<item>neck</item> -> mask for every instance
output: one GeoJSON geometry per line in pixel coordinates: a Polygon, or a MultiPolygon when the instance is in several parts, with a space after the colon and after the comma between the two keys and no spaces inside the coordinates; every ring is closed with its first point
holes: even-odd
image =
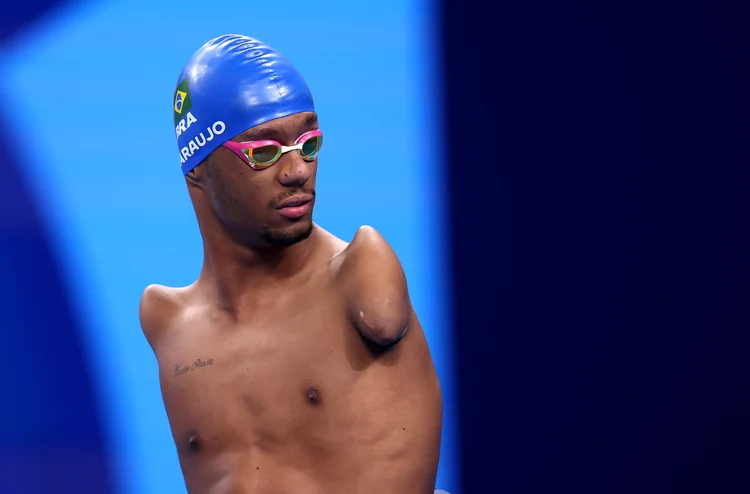
{"type": "Polygon", "coordinates": [[[251,294],[267,293],[271,295],[273,290],[282,282],[290,279],[301,273],[307,265],[317,243],[319,235],[317,226],[315,226],[312,233],[307,239],[288,247],[277,247],[273,246],[258,248],[249,247],[236,243],[225,237],[219,240],[212,236],[204,237],[204,262],[199,279],[215,294],[219,306],[231,313],[237,313],[237,307],[242,305],[243,299],[251,294]]]}

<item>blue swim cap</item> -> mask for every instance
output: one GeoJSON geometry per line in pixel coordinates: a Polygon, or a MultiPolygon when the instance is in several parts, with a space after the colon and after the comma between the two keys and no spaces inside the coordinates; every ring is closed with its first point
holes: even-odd
{"type": "Polygon", "coordinates": [[[182,70],[178,79],[173,102],[174,121],[182,171],[185,175],[198,165],[216,148],[250,128],[275,119],[303,112],[314,112],[313,98],[305,81],[289,60],[271,47],[258,40],[245,36],[229,34],[218,37],[206,43],[194,54],[182,70]]]}

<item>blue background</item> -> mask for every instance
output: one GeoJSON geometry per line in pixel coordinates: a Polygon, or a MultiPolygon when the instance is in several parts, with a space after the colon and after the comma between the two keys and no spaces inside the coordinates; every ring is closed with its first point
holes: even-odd
{"type": "MultiPolygon", "coordinates": [[[[436,74],[435,30],[429,5],[422,0],[389,0],[367,5],[342,0],[315,4],[294,0],[243,7],[237,2],[151,2],[127,0],[67,3],[38,16],[7,40],[3,49],[3,195],[2,290],[6,308],[7,345],[14,349],[5,365],[21,375],[5,374],[14,406],[0,411],[2,450],[0,492],[84,492],[136,494],[184,493],[184,485],[160,394],[155,360],[139,329],[137,309],[141,292],[150,282],[182,287],[195,279],[202,261],[202,244],[181,173],[172,120],[172,99],[177,76],[186,60],[204,42],[222,33],[245,33],[273,45],[295,63],[313,91],[326,143],[319,170],[316,221],[341,238],[350,239],[360,224],[372,224],[392,243],[406,270],[414,304],[426,330],[444,391],[445,413],[443,448],[438,485],[457,493],[455,420],[445,272],[441,154],[426,155],[417,143],[440,138],[439,78],[436,74]],[[362,146],[375,139],[388,146],[387,157],[366,154],[362,146]]],[[[23,15],[17,5],[7,15],[23,15]]]]}

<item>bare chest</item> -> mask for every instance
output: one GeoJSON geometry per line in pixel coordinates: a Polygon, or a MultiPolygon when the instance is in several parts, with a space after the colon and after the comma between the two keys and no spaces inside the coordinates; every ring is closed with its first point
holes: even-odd
{"type": "Polygon", "coordinates": [[[351,362],[367,357],[359,337],[346,319],[343,309],[330,302],[308,300],[297,304],[279,305],[256,311],[242,320],[231,323],[200,320],[175,333],[170,343],[157,350],[163,398],[177,444],[188,439],[191,434],[200,436],[203,445],[221,444],[223,449],[235,442],[238,449],[257,443],[269,447],[286,442],[292,437],[303,437],[305,428],[318,420],[324,408],[336,409],[349,394],[356,381],[351,362]]]}

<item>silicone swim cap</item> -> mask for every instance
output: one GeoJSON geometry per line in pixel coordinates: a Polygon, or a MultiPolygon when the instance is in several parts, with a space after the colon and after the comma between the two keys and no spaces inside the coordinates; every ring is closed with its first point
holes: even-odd
{"type": "Polygon", "coordinates": [[[313,98],[305,81],[289,60],[271,47],[258,40],[245,36],[229,34],[218,37],[206,43],[194,54],[182,70],[178,79],[173,102],[174,121],[182,171],[185,175],[198,165],[216,148],[250,128],[275,119],[303,112],[314,112],[313,98]]]}

